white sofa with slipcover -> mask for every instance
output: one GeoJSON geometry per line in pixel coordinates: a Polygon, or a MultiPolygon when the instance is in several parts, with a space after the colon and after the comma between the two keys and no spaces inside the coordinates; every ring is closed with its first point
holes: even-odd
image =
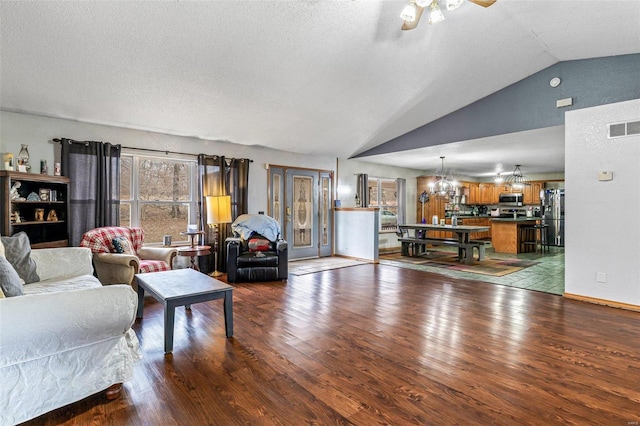
{"type": "MultiPolygon", "coordinates": [[[[120,384],[132,378],[134,364],[141,356],[138,340],[131,327],[135,319],[137,304],[137,295],[130,285],[103,286],[93,275],[92,254],[88,248],[67,247],[35,250],[30,251],[30,260],[40,281],[23,284],[23,294],[7,298],[0,290],[0,425],[17,424],[102,391],[109,389],[106,396],[117,397],[120,384]]],[[[0,265],[8,265],[0,252],[0,265]]]]}

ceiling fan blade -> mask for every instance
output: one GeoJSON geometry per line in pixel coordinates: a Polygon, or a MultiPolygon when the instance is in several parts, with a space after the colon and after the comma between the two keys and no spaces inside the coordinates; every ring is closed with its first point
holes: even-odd
{"type": "Polygon", "coordinates": [[[405,21],[404,21],[402,26],[401,29],[404,30],[411,30],[417,27],[424,9],[424,7],[421,7],[416,5],[416,18],[413,22],[405,21]]]}
{"type": "Polygon", "coordinates": [[[494,4],[497,0],[468,0],[472,3],[485,7],[485,8],[490,6],[494,4]]]}

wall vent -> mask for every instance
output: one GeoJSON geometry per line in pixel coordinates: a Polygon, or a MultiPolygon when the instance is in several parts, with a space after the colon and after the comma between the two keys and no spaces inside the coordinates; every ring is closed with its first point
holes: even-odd
{"type": "Polygon", "coordinates": [[[608,127],[608,138],[615,138],[640,134],[640,120],[636,121],[633,121],[621,123],[609,124],[608,127]]]}

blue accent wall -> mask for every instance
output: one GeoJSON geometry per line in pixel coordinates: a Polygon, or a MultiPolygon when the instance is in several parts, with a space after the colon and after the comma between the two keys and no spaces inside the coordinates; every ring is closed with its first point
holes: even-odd
{"type": "Polygon", "coordinates": [[[640,54],[617,56],[560,62],[454,112],[364,152],[351,157],[355,158],[419,148],[559,125],[564,125],[564,113],[569,110],[578,109],[640,98],[640,54]],[[573,105],[569,107],[557,108],[556,100],[573,97],[573,105]],[[548,82],[554,77],[559,77],[562,83],[554,89],[548,82]]]}

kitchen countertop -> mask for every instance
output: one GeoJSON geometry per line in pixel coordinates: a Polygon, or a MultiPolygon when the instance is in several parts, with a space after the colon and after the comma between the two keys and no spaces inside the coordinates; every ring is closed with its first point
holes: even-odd
{"type": "Polygon", "coordinates": [[[535,217],[531,217],[519,216],[519,217],[515,219],[512,217],[508,218],[494,217],[492,219],[493,221],[512,222],[524,222],[537,221],[542,219],[543,218],[535,217]]]}
{"type": "MultiPolygon", "coordinates": [[[[456,216],[460,219],[469,218],[490,218],[490,216],[489,214],[483,215],[467,215],[463,214],[462,215],[458,215],[456,216]]],[[[452,215],[448,215],[444,217],[448,219],[452,217],[452,215]]]]}

